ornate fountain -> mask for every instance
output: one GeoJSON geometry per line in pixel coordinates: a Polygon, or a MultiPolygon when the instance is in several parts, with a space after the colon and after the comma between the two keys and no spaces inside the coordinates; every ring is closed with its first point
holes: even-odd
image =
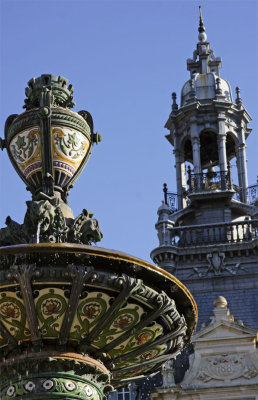
{"type": "Polygon", "coordinates": [[[97,247],[91,244],[101,240],[102,234],[97,220],[85,209],[76,219],[67,203],[67,195],[91,154],[93,144],[101,141],[101,136],[94,132],[93,119],[88,111],[73,112],[73,88],[65,78],[42,74],[39,78],[30,80],[26,89],[25,112],[19,115],[15,114],[8,117],[5,126],[5,139],[0,142],[2,148],[6,148],[12,164],[32,194],[32,200],[27,202],[27,211],[23,223],[19,224],[7,216],[6,227],[0,230],[0,329],[0,398],[4,400],[11,399],[79,399],[102,400],[112,388],[126,384],[135,379],[157,371],[165,361],[175,358],[189,341],[196,325],[197,313],[195,302],[186,288],[175,278],[165,271],[144,261],[126,254],[97,247]]]}

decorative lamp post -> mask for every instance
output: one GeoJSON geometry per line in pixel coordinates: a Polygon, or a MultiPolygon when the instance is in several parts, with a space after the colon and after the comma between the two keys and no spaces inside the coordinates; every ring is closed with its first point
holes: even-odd
{"type": "Polygon", "coordinates": [[[26,89],[25,113],[6,118],[5,139],[1,141],[1,148],[6,147],[12,163],[32,194],[32,200],[27,203],[27,211],[22,225],[7,217],[7,227],[0,230],[0,336],[0,398],[4,400],[11,399],[80,399],[103,400],[108,392],[139,377],[157,371],[165,361],[175,358],[190,339],[195,327],[197,315],[196,305],[191,295],[185,287],[169,273],[135,257],[90,245],[101,240],[102,236],[97,220],[92,218],[93,214],[85,210],[75,219],[67,201],[67,194],[88,160],[94,142],[98,143],[102,137],[94,132],[92,116],[87,111],[73,112],[72,86],[67,86],[66,78],[43,74],[40,78],[30,80],[26,89]]]}

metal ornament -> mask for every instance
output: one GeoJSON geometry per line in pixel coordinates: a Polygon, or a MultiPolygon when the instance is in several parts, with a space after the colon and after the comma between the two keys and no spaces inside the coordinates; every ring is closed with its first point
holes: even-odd
{"type": "Polygon", "coordinates": [[[64,78],[51,75],[43,75],[39,78],[30,80],[26,89],[25,112],[20,115],[12,115],[6,120],[5,141],[1,141],[1,147],[6,147],[13,165],[32,193],[32,200],[27,202],[27,211],[22,225],[7,217],[5,228],[0,229],[0,313],[0,398],[4,400],[11,399],[59,399],[104,400],[108,392],[139,377],[159,370],[163,363],[176,357],[189,341],[196,325],[197,313],[195,302],[186,288],[170,274],[146,262],[116,251],[107,250],[90,245],[101,240],[102,234],[97,220],[85,208],[76,219],[67,203],[67,193],[88,160],[94,142],[98,143],[100,136],[93,131],[92,117],[85,111],[75,113],[70,110],[73,104],[72,89],[64,78]]]}

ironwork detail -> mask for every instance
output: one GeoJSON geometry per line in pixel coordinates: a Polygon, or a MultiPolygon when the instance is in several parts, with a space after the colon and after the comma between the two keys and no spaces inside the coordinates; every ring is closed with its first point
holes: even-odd
{"type": "Polygon", "coordinates": [[[177,211],[178,209],[178,202],[177,193],[169,192],[167,188],[167,184],[165,183],[164,182],[163,188],[164,196],[164,200],[165,204],[169,206],[172,213],[177,211]]]}
{"type": "Polygon", "coordinates": [[[249,203],[252,204],[256,204],[254,203],[258,202],[258,181],[257,179],[257,183],[248,187],[248,195],[249,203]]]}
{"type": "Polygon", "coordinates": [[[230,174],[226,171],[210,171],[206,173],[201,173],[195,174],[188,168],[188,182],[189,193],[196,193],[212,191],[225,191],[233,189],[230,174]]]}

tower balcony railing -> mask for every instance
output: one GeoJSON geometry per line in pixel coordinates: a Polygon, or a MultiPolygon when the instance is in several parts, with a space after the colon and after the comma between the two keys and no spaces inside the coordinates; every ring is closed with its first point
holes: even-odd
{"type": "Polygon", "coordinates": [[[246,220],[228,223],[220,223],[205,225],[200,225],[177,227],[171,228],[171,244],[178,247],[198,246],[211,244],[222,244],[248,242],[258,237],[258,219],[251,220],[246,220]]]}
{"type": "Polygon", "coordinates": [[[166,182],[163,186],[164,200],[165,204],[168,205],[172,213],[176,212],[178,209],[178,198],[177,193],[168,191],[166,182]]]}
{"type": "MultiPolygon", "coordinates": [[[[238,201],[241,201],[242,188],[232,183],[231,177],[230,173],[226,172],[216,172],[216,176],[211,177],[209,173],[193,174],[191,172],[190,178],[188,181],[189,188],[188,192],[185,192],[186,198],[188,193],[197,193],[205,191],[227,190],[231,190],[235,192],[233,198],[238,201]]],[[[168,205],[172,213],[176,212],[178,209],[178,196],[176,192],[172,192],[168,190],[166,182],[163,186],[164,199],[166,205],[168,205]]],[[[258,179],[257,183],[248,187],[247,189],[247,194],[248,204],[255,205],[253,204],[258,203],[258,179]]],[[[187,205],[190,205],[190,200],[187,198],[187,205]]]]}
{"type": "Polygon", "coordinates": [[[256,184],[252,185],[248,187],[248,196],[249,202],[250,204],[254,204],[258,202],[258,178],[256,184]]]}
{"type": "MultiPolygon", "coordinates": [[[[258,203],[258,181],[256,184],[252,185],[249,186],[246,190],[246,192],[247,204],[254,205],[257,203],[258,203]]],[[[241,194],[243,190],[240,186],[234,185],[233,184],[233,188],[235,192],[233,198],[238,201],[241,201],[241,194]]]]}
{"type": "Polygon", "coordinates": [[[211,171],[204,173],[193,173],[189,168],[188,173],[188,186],[189,194],[196,193],[214,191],[225,191],[233,189],[230,172],[224,171],[211,171]]]}

